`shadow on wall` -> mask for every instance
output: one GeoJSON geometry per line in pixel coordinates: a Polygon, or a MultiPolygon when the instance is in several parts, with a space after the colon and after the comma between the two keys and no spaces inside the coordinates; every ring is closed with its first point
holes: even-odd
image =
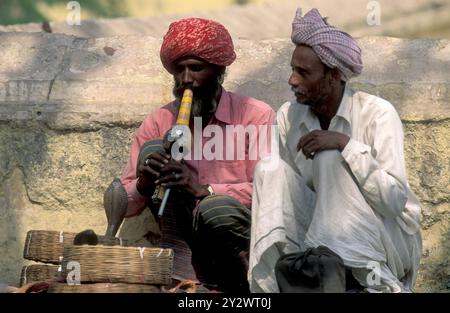
{"type": "MultiPolygon", "coordinates": [[[[47,135],[39,124],[31,121],[40,115],[39,102],[31,110],[25,103],[35,88],[43,88],[44,84],[34,82],[33,76],[26,80],[21,79],[27,77],[29,69],[38,69],[41,64],[44,53],[41,49],[40,42],[36,42],[33,51],[25,62],[18,62],[10,58],[21,58],[21,55],[15,55],[11,53],[16,47],[11,47],[12,43],[4,39],[7,36],[2,36],[0,57],[1,61],[0,74],[4,79],[0,92],[1,99],[7,107],[16,108],[16,115],[0,119],[0,213],[0,239],[0,245],[2,249],[2,271],[0,271],[0,281],[13,285],[18,285],[21,264],[17,263],[18,255],[22,254],[25,235],[21,230],[29,209],[39,207],[40,203],[30,199],[25,182],[34,180],[35,169],[40,168],[45,170],[48,157],[47,150],[47,135]],[[9,67],[13,61],[17,65],[9,67]]],[[[1,6],[6,4],[2,2],[1,6]]]]}

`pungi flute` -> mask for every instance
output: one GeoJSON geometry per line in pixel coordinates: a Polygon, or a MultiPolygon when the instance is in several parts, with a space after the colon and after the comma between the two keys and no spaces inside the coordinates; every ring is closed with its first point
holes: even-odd
{"type": "MultiPolygon", "coordinates": [[[[184,90],[178,114],[176,122],[176,125],[181,125],[189,128],[189,124],[193,95],[192,88],[193,87],[189,86],[184,90]]],[[[170,192],[170,188],[164,188],[161,186],[157,186],[154,194],[158,199],[162,199],[158,213],[158,217],[162,217],[170,192]]],[[[175,141],[183,136],[183,133],[181,129],[177,129],[174,134],[169,134],[169,142],[173,143],[175,141]]],[[[190,147],[182,147],[185,149],[190,149],[190,147]]],[[[166,147],[169,149],[171,147],[166,147]]]]}

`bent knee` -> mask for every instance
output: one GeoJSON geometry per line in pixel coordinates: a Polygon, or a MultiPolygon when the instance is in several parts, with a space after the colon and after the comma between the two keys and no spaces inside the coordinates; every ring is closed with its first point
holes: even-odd
{"type": "Polygon", "coordinates": [[[320,169],[328,171],[328,169],[337,169],[335,168],[344,166],[345,162],[345,161],[341,154],[338,150],[322,150],[324,151],[317,152],[314,156],[313,162],[313,167],[314,171],[316,171],[320,169]]]}
{"type": "Polygon", "coordinates": [[[292,171],[291,167],[282,159],[278,157],[274,157],[272,158],[268,158],[258,161],[255,167],[254,174],[254,182],[262,181],[266,174],[270,174],[274,173],[276,174],[288,172],[292,171]]]}
{"type": "Polygon", "coordinates": [[[324,150],[316,153],[314,156],[313,162],[322,162],[331,163],[339,161],[339,162],[343,160],[343,158],[339,150],[335,149],[331,149],[333,150],[324,150]]]}
{"type": "Polygon", "coordinates": [[[212,213],[212,211],[218,211],[218,209],[226,207],[234,207],[243,206],[238,200],[232,197],[224,195],[209,195],[199,202],[196,209],[195,216],[204,216],[205,214],[212,213]]]}
{"type": "Polygon", "coordinates": [[[194,232],[198,234],[202,233],[203,235],[217,237],[217,235],[221,235],[230,233],[237,234],[237,236],[248,237],[250,229],[251,215],[250,210],[237,200],[231,197],[223,195],[213,195],[207,197],[200,202],[196,209],[194,220],[194,232]]]}

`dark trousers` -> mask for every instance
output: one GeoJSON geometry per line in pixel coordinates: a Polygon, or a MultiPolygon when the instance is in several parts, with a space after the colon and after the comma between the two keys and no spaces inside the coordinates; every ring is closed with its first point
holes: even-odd
{"type": "Polygon", "coordinates": [[[250,210],[243,205],[237,200],[231,197],[222,195],[213,195],[207,197],[200,202],[194,210],[191,231],[188,242],[192,251],[192,263],[199,277],[205,284],[226,292],[249,292],[249,287],[247,279],[248,263],[248,256],[250,237],[250,225],[251,215],[250,210]]]}

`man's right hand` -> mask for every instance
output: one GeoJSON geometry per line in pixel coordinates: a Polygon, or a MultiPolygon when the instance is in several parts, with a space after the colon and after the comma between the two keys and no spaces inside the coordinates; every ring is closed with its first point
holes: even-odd
{"type": "Polygon", "coordinates": [[[154,190],[155,186],[154,181],[159,178],[161,170],[164,166],[164,165],[168,163],[170,159],[170,155],[164,152],[154,152],[147,155],[143,160],[143,161],[138,163],[138,167],[139,175],[136,187],[139,193],[145,196],[151,196],[154,190]]]}

